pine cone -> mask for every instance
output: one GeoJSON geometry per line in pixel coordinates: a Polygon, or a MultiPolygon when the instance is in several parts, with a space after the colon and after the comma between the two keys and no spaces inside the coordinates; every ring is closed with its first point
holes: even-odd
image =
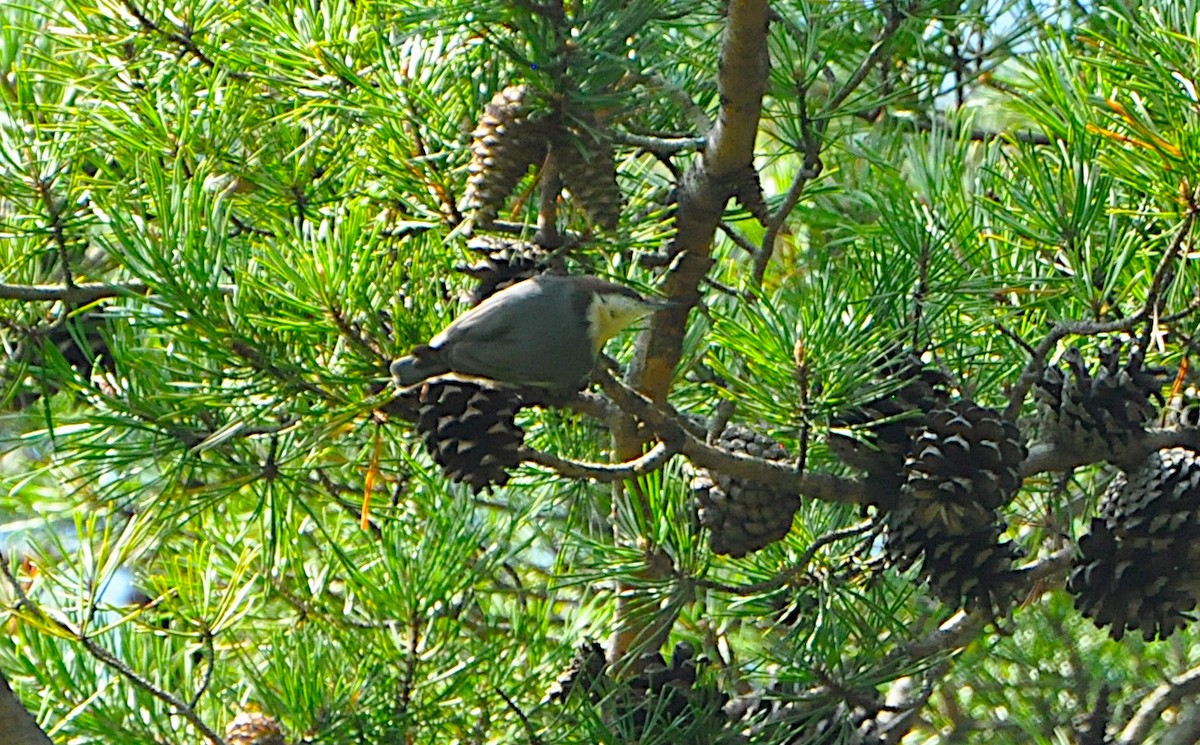
{"type": "Polygon", "coordinates": [[[588,691],[593,704],[600,700],[599,692],[594,690],[595,684],[605,674],[606,658],[603,648],[597,642],[591,641],[580,646],[568,668],[561,673],[548,690],[543,702],[561,702],[571,695],[572,691],[578,689],[588,691]]]}
{"type": "Polygon", "coordinates": [[[615,229],[619,220],[622,198],[616,178],[616,169],[612,142],[593,116],[579,117],[580,125],[573,125],[555,132],[552,145],[556,163],[563,183],[594,224],[606,230],[615,229]]]}
{"type": "MultiPolygon", "coordinates": [[[[798,495],[761,484],[697,468],[691,483],[700,524],[710,529],[709,544],[713,552],[739,558],[783,538],[790,531],[794,514],[801,504],[798,495]]],[[[770,460],[783,460],[789,455],[784,447],[770,438],[741,425],[733,424],[726,427],[716,444],[728,450],[770,460]]]]}
{"type": "Polygon", "coordinates": [[[471,296],[471,303],[476,305],[494,293],[520,281],[537,275],[545,268],[542,264],[545,252],[540,246],[522,241],[510,241],[505,239],[486,236],[476,236],[467,244],[467,248],[481,257],[480,262],[469,265],[459,265],[456,270],[468,275],[478,282],[471,296]]]}
{"type": "Polygon", "coordinates": [[[529,85],[507,86],[492,98],[473,133],[467,192],[467,206],[476,211],[475,224],[484,228],[491,226],[504,202],[527,172],[530,165],[540,163],[546,155],[550,135],[555,129],[551,122],[552,117],[538,106],[534,89],[529,85]]]}
{"type": "Polygon", "coordinates": [[[628,681],[617,699],[617,719],[629,742],[639,742],[647,732],[659,732],[670,722],[681,738],[679,742],[700,743],[716,742],[727,721],[723,708],[729,697],[708,685],[697,685],[697,667],[692,646],[684,641],[674,647],[669,663],[657,652],[646,653],[640,660],[641,674],[628,681]]]}
{"type": "Polygon", "coordinates": [[[1019,468],[1027,453],[1015,424],[1003,419],[999,412],[964,400],[929,413],[906,459],[907,476],[897,505],[883,513],[888,556],[900,568],[906,568],[921,560],[921,574],[940,597],[949,602],[966,602],[966,607],[1000,608],[1007,604],[1013,563],[1020,553],[1012,543],[998,541],[1006,526],[998,517],[998,509],[1008,503],[1021,485],[1019,468]]]}
{"type": "Polygon", "coordinates": [[[1193,619],[1200,583],[1200,455],[1184,448],[1169,448],[1150,454],[1136,471],[1118,476],[1102,497],[1097,518],[1092,519],[1089,532],[1079,540],[1080,553],[1066,586],[1075,597],[1076,608],[1099,626],[1109,626],[1110,635],[1119,641],[1127,630],[1139,629],[1146,640],[1167,637],[1193,619]]]}
{"type": "Polygon", "coordinates": [[[225,739],[228,745],[287,745],[278,723],[275,719],[253,710],[241,711],[227,726],[225,733],[225,739]]]}
{"type": "Polygon", "coordinates": [[[515,415],[521,406],[520,398],[511,391],[485,387],[465,381],[439,380],[426,383],[420,388],[417,428],[422,435],[428,451],[448,479],[468,484],[476,493],[494,485],[505,485],[509,479],[508,469],[520,464],[519,450],[525,433],[515,422],[515,415]]]}
{"type": "Polygon", "coordinates": [[[1109,461],[1131,468],[1137,464],[1128,462],[1131,446],[1155,415],[1156,407],[1149,401],[1152,397],[1164,404],[1161,389],[1166,380],[1164,369],[1143,367],[1144,355],[1136,348],[1132,349],[1125,365],[1120,365],[1121,344],[1100,350],[1100,363],[1094,376],[1089,373],[1078,348],[1072,347],[1063,356],[1068,372],[1057,366],[1048,367],[1033,391],[1038,403],[1041,439],[1073,452],[1106,454],[1109,461]]]}
{"type": "Polygon", "coordinates": [[[855,436],[831,432],[827,442],[831,450],[847,465],[867,472],[880,495],[894,495],[904,479],[904,458],[910,447],[912,438],[922,422],[921,415],[949,404],[951,381],[945,374],[924,364],[917,355],[907,354],[893,360],[880,362],[879,379],[897,385],[889,393],[866,403],[833,419],[831,426],[855,430],[855,436]]]}

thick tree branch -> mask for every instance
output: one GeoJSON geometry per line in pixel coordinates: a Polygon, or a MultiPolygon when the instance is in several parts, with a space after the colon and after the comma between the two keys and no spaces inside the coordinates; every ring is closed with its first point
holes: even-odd
{"type": "MultiPolygon", "coordinates": [[[[687,316],[698,301],[700,284],[710,268],[713,238],[727,201],[733,196],[737,180],[733,177],[751,166],[769,67],[766,42],[768,3],[764,0],[732,0],[729,5],[718,70],[718,87],[722,103],[715,126],[709,133],[702,155],[685,174],[680,186],[674,252],[680,257],[661,287],[664,294],[677,302],[674,306],[653,316],[648,333],[640,339],[630,370],[630,379],[654,401],[664,401],[680,357],[687,316]]],[[[621,443],[619,457],[628,457],[639,447],[635,441],[621,443]]]]}
{"type": "MultiPolygon", "coordinates": [[[[736,177],[751,167],[769,69],[767,41],[769,3],[765,0],[730,0],[726,6],[726,19],[720,52],[717,81],[721,104],[716,123],[708,135],[702,154],[685,174],[680,185],[673,254],[679,257],[660,288],[675,304],[653,316],[648,332],[639,339],[629,371],[629,380],[652,401],[665,402],[681,355],[688,316],[700,299],[700,287],[712,265],[713,240],[725,206],[741,181],[736,177]]],[[[642,640],[650,646],[670,629],[662,619],[634,607],[624,585],[617,583],[617,630],[610,642],[610,658],[616,663],[642,640]]],[[[630,424],[614,429],[614,453],[618,460],[631,460],[641,454],[642,442],[638,429],[630,424]]],[[[626,495],[621,481],[614,484],[614,509],[633,509],[649,513],[644,495],[635,490],[626,495]]],[[[647,579],[664,579],[670,570],[648,562],[647,579]]],[[[635,537],[619,535],[621,521],[613,520],[616,541],[629,544],[635,537]]]]}
{"type": "MultiPolygon", "coordinates": [[[[1065,472],[1081,466],[1102,462],[1112,455],[1104,444],[1092,451],[1082,451],[1063,448],[1051,443],[1037,442],[1030,446],[1029,454],[1021,466],[1022,478],[1045,472],[1065,472]]],[[[1151,429],[1136,437],[1125,451],[1129,453],[1129,460],[1116,465],[1126,466],[1141,461],[1152,452],[1165,448],[1182,447],[1200,450],[1200,429],[1151,429]]]]}

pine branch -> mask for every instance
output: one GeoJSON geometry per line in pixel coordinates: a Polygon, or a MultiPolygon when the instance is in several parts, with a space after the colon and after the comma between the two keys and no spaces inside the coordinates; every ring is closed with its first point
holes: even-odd
{"type": "Polygon", "coordinates": [[[698,466],[752,481],[784,491],[788,491],[825,501],[848,504],[865,504],[870,501],[871,495],[867,482],[839,477],[831,474],[806,473],[785,462],[762,459],[707,444],[702,437],[692,432],[678,413],[655,404],[613,376],[608,370],[601,367],[595,373],[600,383],[621,409],[643,421],[664,441],[682,441],[680,452],[698,466]]]}
{"type": "MultiPolygon", "coordinates": [[[[1159,262],[1142,308],[1127,317],[1108,322],[1070,322],[1057,324],[1036,348],[1028,363],[1010,392],[1008,405],[1003,413],[1006,418],[1015,419],[1023,405],[1029,391],[1045,372],[1046,360],[1059,341],[1069,336],[1084,336],[1129,331],[1143,321],[1153,322],[1158,311],[1161,295],[1173,274],[1173,267],[1192,231],[1197,211],[1194,203],[1185,214],[1182,222],[1174,235],[1170,246],[1159,262]]],[[[1143,337],[1142,348],[1144,354],[1148,339],[1143,337]]],[[[1184,313],[1192,312],[1190,306],[1184,313]]],[[[1146,335],[1151,330],[1148,325],[1146,335]]]]}
{"type": "MultiPolygon", "coordinates": [[[[751,166],[769,68],[766,42],[768,3],[763,0],[741,0],[729,4],[721,47],[717,85],[723,102],[715,125],[708,135],[704,151],[680,184],[673,251],[680,256],[661,288],[665,296],[676,301],[676,305],[653,316],[647,333],[640,338],[628,374],[635,387],[645,392],[651,400],[664,401],[681,353],[683,336],[689,311],[698,302],[700,285],[712,264],[711,252],[713,239],[727,201],[733,196],[736,182],[733,176],[751,166]]],[[[618,443],[618,457],[628,457],[636,447],[631,439],[618,443]]]]}
{"type": "Polygon", "coordinates": [[[875,521],[869,520],[842,530],[831,531],[815,539],[796,562],[769,579],[745,585],[732,585],[703,578],[698,578],[693,581],[697,587],[743,596],[747,596],[766,593],[780,589],[805,572],[808,565],[821,549],[835,542],[863,534],[873,527],[875,521]]]}
{"type": "Polygon", "coordinates": [[[174,712],[185,719],[213,745],[226,745],[224,739],[203,720],[191,705],[168,691],[162,689],[135,671],[117,656],[100,645],[91,637],[61,620],[49,614],[27,596],[23,587],[13,574],[7,557],[0,557],[0,572],[17,598],[19,608],[24,608],[43,623],[53,627],[63,634],[79,643],[92,657],[113,670],[132,684],[172,707],[174,712]]]}
{"type": "Polygon", "coordinates": [[[913,1],[906,6],[890,5],[885,14],[885,22],[868,53],[838,91],[831,96],[814,122],[808,115],[806,90],[799,91],[798,109],[801,120],[804,159],[783,201],[768,220],[766,230],[752,270],[752,283],[760,288],[780,231],[801,198],[808,183],[819,176],[823,167],[821,160],[825,132],[830,118],[845,101],[853,94],[882,59],[891,41],[900,28],[904,20],[920,3],[913,1]]]}
{"type": "Polygon", "coordinates": [[[1114,741],[1114,745],[1138,745],[1146,741],[1152,727],[1160,722],[1164,712],[1171,708],[1179,705],[1184,699],[1200,696],[1200,667],[1195,667],[1180,675],[1175,676],[1159,686],[1143,699],[1136,711],[1114,741]]]}
{"type": "Polygon", "coordinates": [[[547,467],[564,477],[576,479],[586,479],[606,483],[636,478],[653,472],[660,469],[679,452],[678,447],[673,447],[664,442],[659,442],[642,456],[633,460],[621,463],[591,463],[572,460],[549,453],[523,447],[519,450],[519,457],[523,460],[547,467]]]}
{"type": "Polygon", "coordinates": [[[92,283],[71,283],[67,285],[19,285],[0,283],[0,299],[34,302],[62,302],[71,306],[85,305],[107,298],[149,294],[151,290],[145,283],[138,281],[115,283],[96,282],[92,283]]]}

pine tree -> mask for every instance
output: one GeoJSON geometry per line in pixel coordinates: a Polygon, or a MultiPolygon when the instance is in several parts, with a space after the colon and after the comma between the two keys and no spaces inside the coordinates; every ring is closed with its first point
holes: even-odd
{"type": "Polygon", "coordinates": [[[1200,438],[1189,411],[1200,280],[1191,262],[1200,190],[1199,35],[1196,3],[1161,0],[1075,4],[922,0],[827,2],[232,0],[16,0],[0,7],[0,500],[1,712],[29,711],[23,743],[652,743],[1193,742],[1198,726],[1191,469],[1200,438]],[[451,381],[397,391],[388,366],[494,290],[544,271],[599,275],[675,304],[612,342],[584,391],[564,394],[451,381]]]}

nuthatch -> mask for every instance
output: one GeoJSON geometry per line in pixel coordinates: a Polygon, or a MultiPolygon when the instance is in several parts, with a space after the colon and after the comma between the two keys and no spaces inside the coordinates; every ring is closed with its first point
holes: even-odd
{"type": "Polygon", "coordinates": [[[586,380],[606,342],[633,322],[670,305],[667,301],[646,299],[633,290],[592,276],[562,276],[545,274],[524,280],[496,293],[455,320],[426,344],[415,348],[410,355],[392,362],[390,370],[397,386],[405,388],[433,377],[450,373],[511,384],[562,390],[578,389],[586,380]]]}

